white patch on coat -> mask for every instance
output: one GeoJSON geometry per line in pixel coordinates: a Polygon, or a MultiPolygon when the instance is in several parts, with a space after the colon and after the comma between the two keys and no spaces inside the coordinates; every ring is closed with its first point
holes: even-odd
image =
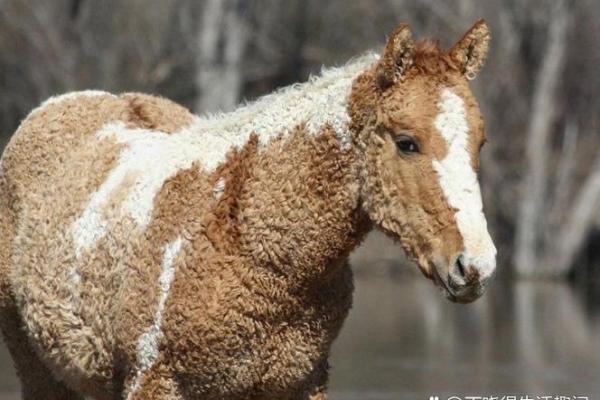
{"type": "Polygon", "coordinates": [[[107,125],[96,134],[99,139],[112,138],[118,142],[126,145],[121,152],[117,164],[97,191],[93,193],[81,216],[74,223],[71,231],[77,257],[81,255],[82,251],[92,246],[106,234],[109,222],[104,218],[104,206],[109,202],[111,193],[128,178],[134,179],[120,208],[120,217],[131,217],[139,226],[146,227],[150,221],[155,197],[167,179],[173,176],[179,171],[190,167],[198,157],[198,147],[187,144],[191,131],[182,131],[179,135],[142,129],[129,129],[121,121],[107,125]]]}
{"type": "Polygon", "coordinates": [[[80,305],[81,300],[79,287],[80,287],[82,280],[81,272],[80,271],[79,266],[80,265],[76,264],[70,268],[68,272],[68,276],[71,298],[71,303],[74,309],[77,309],[80,305]]]}
{"type": "MultiPolygon", "coordinates": [[[[314,135],[319,134],[323,126],[330,125],[344,148],[348,148],[351,142],[350,133],[348,127],[350,120],[347,109],[347,102],[354,79],[362,72],[379,59],[378,55],[369,53],[344,66],[337,68],[325,69],[320,76],[311,77],[307,83],[295,84],[263,97],[230,113],[214,115],[199,120],[198,131],[209,132],[209,136],[219,136],[225,143],[227,151],[230,147],[241,148],[248,140],[249,134],[256,133],[261,145],[267,144],[272,138],[290,133],[297,127],[305,123],[310,133],[314,135]]],[[[216,160],[212,163],[220,164],[225,156],[222,148],[213,150],[207,147],[203,158],[216,160]]]]}
{"type": "Polygon", "coordinates": [[[435,120],[434,125],[447,142],[448,152],[445,158],[439,161],[434,160],[433,165],[439,176],[440,185],[451,207],[457,210],[455,216],[459,231],[463,237],[464,249],[463,261],[465,265],[471,265],[477,269],[480,275],[480,279],[484,279],[492,274],[495,268],[496,249],[488,232],[486,219],[484,215],[479,183],[476,173],[471,165],[470,154],[468,149],[469,129],[467,121],[467,113],[463,99],[449,89],[445,88],[441,92],[441,98],[438,104],[440,111],[435,120]]]}
{"type": "Polygon", "coordinates": [[[216,183],[213,189],[213,197],[218,200],[222,195],[224,191],[225,187],[225,179],[221,177],[216,183]]]}
{"type": "Polygon", "coordinates": [[[261,148],[274,138],[291,133],[297,127],[305,123],[310,134],[318,135],[324,125],[329,125],[335,132],[343,148],[347,148],[351,142],[349,128],[350,118],[347,111],[347,102],[353,81],[357,75],[377,60],[378,56],[369,54],[346,66],[324,71],[321,77],[312,77],[307,83],[294,85],[262,98],[255,102],[239,108],[231,113],[202,118],[196,117],[190,126],[172,134],[142,129],[130,129],[120,122],[108,124],[96,134],[99,139],[113,139],[125,145],[115,166],[106,180],[91,197],[81,216],[74,223],[71,230],[77,257],[84,250],[91,247],[106,234],[110,222],[104,218],[104,206],[109,203],[109,195],[128,177],[133,177],[134,182],[120,209],[120,217],[130,217],[143,229],[151,220],[154,199],[166,180],[181,170],[188,168],[196,161],[205,173],[210,173],[225,161],[228,152],[242,149],[252,134],[256,134],[261,148]]]}
{"type": "Polygon", "coordinates": [[[112,94],[104,91],[98,90],[84,90],[82,91],[75,91],[53,96],[44,101],[38,108],[42,108],[48,105],[58,103],[67,100],[75,99],[79,97],[88,97],[101,96],[105,95],[107,96],[116,97],[112,94]]]}
{"type": "Polygon", "coordinates": [[[162,267],[161,274],[159,278],[159,285],[160,289],[158,305],[154,316],[153,323],[140,337],[137,344],[137,369],[135,377],[128,392],[127,400],[138,390],[142,383],[144,377],[144,373],[150,369],[157,361],[159,353],[159,343],[163,336],[162,328],[161,327],[165,305],[168,298],[171,285],[175,274],[174,261],[181,249],[182,243],[182,237],[178,238],[165,246],[163,254],[162,267]]]}

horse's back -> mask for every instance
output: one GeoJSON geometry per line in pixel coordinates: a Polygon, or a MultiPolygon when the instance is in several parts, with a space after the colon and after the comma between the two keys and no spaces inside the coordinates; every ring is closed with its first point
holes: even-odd
{"type": "MultiPolygon", "coordinates": [[[[193,117],[186,109],[165,99],[134,93],[117,96],[104,92],[74,92],[50,99],[36,109],[23,121],[4,152],[0,165],[1,197],[7,199],[2,205],[11,209],[0,210],[15,223],[11,238],[2,243],[11,249],[0,269],[0,282],[10,282],[1,289],[10,291],[10,297],[16,302],[27,333],[42,358],[58,377],[87,392],[95,393],[112,384],[114,371],[114,335],[110,324],[120,277],[111,262],[112,255],[99,249],[78,250],[77,233],[72,227],[81,217],[93,196],[110,174],[117,162],[122,145],[113,140],[100,140],[98,132],[113,123],[122,123],[129,127],[174,132],[190,123],[193,117]],[[91,282],[83,282],[79,269],[93,265],[100,266],[96,275],[85,275],[91,282]],[[93,292],[85,292],[91,285],[93,292]]],[[[9,295],[0,293],[0,299],[9,295]]]]}
{"type": "MultiPolygon", "coordinates": [[[[166,99],[138,93],[128,93],[117,96],[104,91],[84,91],[70,93],[50,98],[32,111],[21,124],[9,142],[2,157],[2,168],[14,183],[13,190],[17,190],[18,196],[24,197],[33,192],[53,174],[72,168],[76,154],[87,157],[90,161],[113,156],[104,154],[95,137],[98,131],[107,124],[119,121],[131,127],[173,132],[191,121],[192,117],[188,110],[166,99]]],[[[97,172],[92,169],[76,171],[79,177],[97,172]]]]}

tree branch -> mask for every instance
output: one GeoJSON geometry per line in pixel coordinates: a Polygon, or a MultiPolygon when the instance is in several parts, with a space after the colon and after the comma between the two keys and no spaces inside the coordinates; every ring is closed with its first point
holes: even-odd
{"type": "Polygon", "coordinates": [[[525,276],[536,274],[535,268],[544,268],[538,266],[539,258],[537,249],[540,232],[540,216],[544,211],[545,197],[548,173],[547,168],[547,156],[549,152],[549,138],[556,111],[556,94],[559,81],[565,62],[565,56],[570,15],[565,1],[558,1],[555,6],[552,14],[547,46],[544,55],[536,80],[533,95],[530,124],[528,129],[526,148],[527,170],[523,180],[522,197],[517,224],[517,230],[515,251],[515,265],[518,273],[525,276]]]}

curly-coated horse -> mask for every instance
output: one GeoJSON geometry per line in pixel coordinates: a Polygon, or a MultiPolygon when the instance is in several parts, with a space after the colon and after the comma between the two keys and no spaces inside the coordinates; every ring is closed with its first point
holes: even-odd
{"type": "Polygon", "coordinates": [[[24,120],[5,150],[0,163],[0,324],[21,380],[25,399],[325,399],[329,350],[352,304],[353,283],[347,257],[371,228],[379,228],[398,241],[423,272],[455,302],[471,302],[481,295],[494,271],[496,251],[486,226],[478,180],[479,152],[485,138],[483,120],[469,84],[484,63],[490,38],[486,24],[480,20],[447,52],[429,40],[413,42],[409,28],[402,24],[390,37],[381,55],[368,54],[302,83],[285,88],[226,114],[198,118],[169,100],[135,93],[117,95],[96,91],[75,92],[47,100],[24,120]]]}

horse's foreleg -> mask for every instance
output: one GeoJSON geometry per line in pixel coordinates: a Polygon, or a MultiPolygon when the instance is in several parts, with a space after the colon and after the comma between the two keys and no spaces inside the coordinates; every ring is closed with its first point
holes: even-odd
{"type": "Polygon", "coordinates": [[[22,398],[26,400],[63,400],[80,399],[81,397],[69,389],[60,382],[54,378],[51,372],[43,363],[39,358],[29,343],[25,332],[22,327],[21,319],[15,306],[13,305],[4,305],[0,310],[0,324],[5,342],[13,359],[16,370],[21,383],[22,398]]]}

